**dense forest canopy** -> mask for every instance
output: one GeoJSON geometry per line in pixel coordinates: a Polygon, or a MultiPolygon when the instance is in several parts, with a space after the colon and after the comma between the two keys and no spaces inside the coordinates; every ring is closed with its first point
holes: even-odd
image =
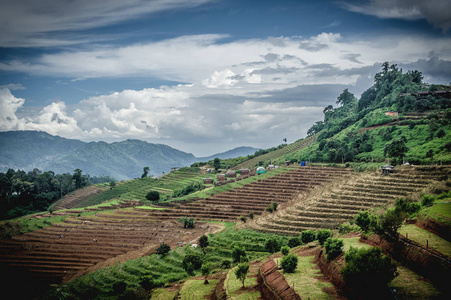
{"type": "Polygon", "coordinates": [[[90,184],[114,181],[114,179],[107,176],[101,177],[91,177],[82,174],[82,170],[76,169],[73,174],[66,173],[62,174],[56,174],[52,171],[42,172],[36,168],[31,171],[27,172],[20,170],[16,171],[10,168],[6,173],[0,173],[0,219],[9,219],[31,213],[47,210],[53,202],[72,191],[82,188],[90,184]]]}

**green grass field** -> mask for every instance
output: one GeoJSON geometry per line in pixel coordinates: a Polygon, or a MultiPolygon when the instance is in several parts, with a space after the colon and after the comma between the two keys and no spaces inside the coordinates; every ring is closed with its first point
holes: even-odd
{"type": "Polygon", "coordinates": [[[189,300],[208,299],[208,296],[212,294],[212,293],[219,281],[219,280],[215,279],[211,279],[208,284],[204,284],[204,280],[187,280],[183,285],[180,292],[180,300],[189,300]]]}
{"type": "Polygon", "coordinates": [[[432,248],[438,251],[447,256],[451,256],[451,242],[448,241],[428,231],[418,227],[413,224],[408,224],[401,227],[400,232],[404,237],[407,233],[409,239],[413,240],[422,245],[426,246],[427,240],[429,248],[432,248]]]}
{"type": "Polygon", "coordinates": [[[228,273],[226,278],[224,282],[224,286],[227,294],[227,299],[239,300],[244,299],[258,299],[262,296],[258,290],[252,289],[257,286],[257,278],[255,277],[256,273],[250,270],[244,282],[245,287],[243,290],[241,280],[237,279],[234,273],[235,269],[236,268],[232,268],[228,273]],[[252,275],[254,277],[249,277],[252,275]]]}
{"type": "Polygon", "coordinates": [[[441,293],[435,288],[433,284],[423,277],[414,272],[409,269],[398,264],[398,270],[399,276],[392,280],[392,281],[389,285],[391,288],[396,290],[396,296],[398,300],[423,299],[440,299],[441,293]]]}
{"type": "MultiPolygon", "coordinates": [[[[314,262],[314,256],[299,256],[297,269],[292,273],[286,273],[281,271],[289,285],[294,288],[295,292],[303,299],[331,299],[330,295],[324,292],[322,289],[326,287],[331,288],[333,287],[332,283],[324,281],[319,278],[323,277],[321,271],[315,266],[317,266],[314,262]]],[[[279,264],[281,259],[280,257],[276,262],[279,264]]]]}

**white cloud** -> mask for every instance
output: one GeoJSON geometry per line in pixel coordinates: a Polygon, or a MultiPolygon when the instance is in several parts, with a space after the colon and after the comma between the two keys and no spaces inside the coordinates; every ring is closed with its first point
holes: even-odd
{"type": "Polygon", "coordinates": [[[142,44],[48,54],[31,61],[8,61],[0,63],[0,69],[19,71],[37,75],[62,76],[69,78],[149,76],[154,78],[176,80],[185,83],[167,87],[137,90],[128,90],[84,99],[72,107],[62,102],[52,103],[36,113],[22,113],[25,100],[14,97],[8,89],[3,89],[0,95],[1,107],[1,130],[24,129],[43,130],[66,137],[87,140],[122,140],[128,138],[135,138],[177,146],[186,151],[198,151],[194,154],[209,154],[243,145],[268,147],[281,142],[281,135],[292,141],[304,136],[309,127],[316,121],[321,120],[324,106],[334,103],[341,90],[348,88],[357,96],[372,83],[372,77],[380,68],[380,64],[385,61],[405,66],[428,65],[426,78],[434,81],[434,76],[449,77],[449,68],[436,71],[451,61],[450,38],[439,37],[387,35],[368,38],[352,39],[337,33],[323,33],[310,38],[292,37],[242,40],[222,42],[223,35],[208,35],[186,36],[142,44]],[[432,50],[434,54],[434,60],[424,61],[432,50]]]}
{"type": "Polygon", "coordinates": [[[119,0],[110,0],[107,4],[102,0],[92,0],[88,1],[80,0],[18,0],[12,1],[2,0],[0,14],[1,25],[0,46],[5,47],[19,47],[60,46],[77,44],[108,39],[103,36],[86,36],[82,34],[77,34],[73,32],[114,24],[125,20],[169,10],[178,10],[196,7],[210,1],[210,0],[132,0],[125,1],[119,0]]]}
{"type": "Polygon", "coordinates": [[[431,0],[427,1],[421,0],[369,0],[371,1],[360,2],[357,4],[346,2],[342,2],[341,5],[346,9],[351,11],[368,15],[372,15],[381,18],[387,18],[411,20],[420,19],[426,19],[431,23],[440,28],[446,31],[451,27],[451,4],[449,0],[431,0]]]}
{"type": "Polygon", "coordinates": [[[5,131],[18,129],[19,125],[19,121],[16,115],[17,110],[22,107],[25,101],[24,99],[14,97],[11,93],[9,89],[5,88],[0,88],[0,130],[5,131]]]}

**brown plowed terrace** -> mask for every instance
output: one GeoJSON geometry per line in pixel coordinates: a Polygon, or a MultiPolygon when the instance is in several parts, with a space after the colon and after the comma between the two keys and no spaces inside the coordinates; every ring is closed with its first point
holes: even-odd
{"type": "Polygon", "coordinates": [[[299,234],[303,229],[325,227],[352,218],[359,210],[374,206],[380,206],[412,191],[420,189],[432,181],[435,175],[420,173],[414,176],[409,173],[385,177],[375,175],[357,175],[347,169],[311,167],[302,167],[204,199],[173,206],[166,210],[159,211],[133,207],[100,212],[90,216],[70,216],[60,223],[0,242],[0,262],[29,272],[39,278],[54,282],[66,281],[99,268],[152,253],[163,240],[173,248],[183,242],[195,242],[198,236],[217,230],[217,226],[210,223],[203,223],[198,220],[237,221],[238,216],[247,216],[251,210],[256,217],[264,213],[267,206],[274,201],[279,204],[278,214],[269,214],[250,223],[254,229],[286,234],[299,234]],[[196,218],[195,229],[184,229],[182,223],[176,220],[183,216],[196,218]],[[311,191],[324,191],[329,185],[334,187],[327,193],[315,194],[311,191]],[[337,181],[343,182],[342,186],[335,186],[337,181]]]}

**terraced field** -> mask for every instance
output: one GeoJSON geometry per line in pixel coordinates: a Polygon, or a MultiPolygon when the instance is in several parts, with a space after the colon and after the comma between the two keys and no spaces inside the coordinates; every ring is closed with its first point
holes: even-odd
{"type": "Polygon", "coordinates": [[[336,178],[350,174],[348,169],[332,168],[302,167],[297,169],[249,184],[243,186],[211,197],[195,201],[188,203],[184,203],[163,211],[155,212],[154,216],[162,218],[178,218],[186,216],[193,217],[200,220],[210,220],[235,221],[241,216],[247,216],[251,210],[256,217],[262,214],[271,202],[276,202],[282,206],[298,195],[304,193],[321,184],[336,178]]]}
{"type": "Polygon", "coordinates": [[[180,242],[188,243],[202,234],[216,230],[216,225],[197,223],[194,230],[184,230],[181,223],[173,220],[157,220],[152,217],[152,211],[136,211],[129,209],[100,212],[93,216],[68,217],[64,221],[45,228],[21,235],[0,243],[0,261],[14,267],[26,270],[40,279],[52,282],[57,282],[77,276],[109,264],[104,262],[114,258],[114,263],[152,253],[161,241],[173,246],[180,242]]]}
{"type": "Polygon", "coordinates": [[[269,161],[274,160],[285,155],[296,151],[302,148],[306,147],[316,141],[317,135],[312,136],[305,139],[299,140],[281,149],[276,150],[263,155],[258,156],[244,162],[234,167],[234,169],[238,169],[247,168],[252,169],[261,161],[269,161]]]}
{"type": "Polygon", "coordinates": [[[278,234],[297,235],[303,230],[323,228],[335,228],[339,224],[352,219],[359,211],[368,210],[393,204],[397,198],[406,196],[420,191],[442,175],[441,171],[433,172],[427,169],[411,167],[410,169],[399,170],[395,173],[388,176],[382,175],[378,172],[369,174],[356,173],[342,178],[340,183],[313,190],[309,193],[300,195],[297,202],[292,206],[273,214],[270,218],[258,219],[247,226],[253,229],[278,234]]]}

